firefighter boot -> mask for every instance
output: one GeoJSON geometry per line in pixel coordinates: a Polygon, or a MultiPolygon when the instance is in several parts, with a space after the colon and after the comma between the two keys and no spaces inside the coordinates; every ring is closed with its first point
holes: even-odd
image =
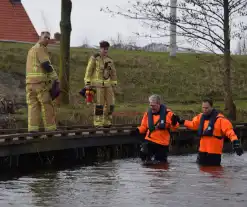
{"type": "Polygon", "coordinates": [[[110,105],[109,108],[106,106],[105,105],[104,116],[104,127],[111,127],[112,125],[112,121],[113,117],[112,114],[114,110],[114,105],[110,105]]]}
{"type": "Polygon", "coordinates": [[[94,121],[94,126],[97,127],[103,127],[104,123],[103,109],[103,105],[97,105],[95,106],[94,121]]]}

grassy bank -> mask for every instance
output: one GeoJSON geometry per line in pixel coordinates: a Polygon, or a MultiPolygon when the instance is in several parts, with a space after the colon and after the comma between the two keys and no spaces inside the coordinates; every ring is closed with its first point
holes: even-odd
{"type": "MultiPolygon", "coordinates": [[[[91,106],[87,107],[84,105],[78,106],[76,107],[71,106],[64,108],[57,108],[57,114],[59,122],[59,125],[91,125],[93,117],[93,111],[91,106]]],[[[143,112],[147,110],[148,106],[147,104],[118,104],[114,113],[114,124],[133,124],[140,123],[143,113],[143,112]]],[[[201,111],[201,104],[188,104],[172,103],[167,106],[172,109],[175,113],[187,119],[191,119],[195,115],[201,111]]],[[[237,117],[237,122],[245,122],[247,117],[247,103],[241,100],[235,102],[238,106],[237,117]]],[[[24,109],[18,110],[18,114],[15,115],[15,119],[20,121],[14,126],[19,127],[27,127],[27,108],[22,108],[24,109]]],[[[223,102],[216,102],[215,105],[216,108],[222,111],[224,108],[223,102]]]]}
{"type": "MultiPolygon", "coordinates": [[[[211,97],[217,100],[218,107],[223,108],[222,102],[223,98],[222,76],[223,72],[222,62],[222,58],[214,55],[204,54],[178,54],[176,59],[171,60],[168,53],[160,53],[136,51],[111,50],[109,55],[114,59],[119,79],[119,90],[123,93],[117,97],[117,105],[116,112],[124,112],[126,113],[116,113],[115,122],[134,122],[137,116],[126,112],[142,112],[146,109],[147,98],[152,93],[156,93],[161,94],[165,102],[176,112],[190,117],[200,111],[200,101],[202,97],[207,96],[211,97]]],[[[64,108],[58,108],[58,116],[61,123],[66,123],[65,120],[70,120],[70,122],[83,124],[91,120],[92,110],[82,102],[78,92],[83,86],[83,80],[88,59],[95,51],[90,49],[71,48],[71,77],[70,81],[71,89],[71,106],[64,108]]],[[[31,45],[26,44],[6,43],[0,43],[0,72],[5,73],[4,80],[6,84],[6,74],[10,73],[15,80],[20,82],[16,85],[12,82],[7,88],[15,86],[15,90],[14,94],[23,94],[17,97],[24,102],[25,99],[24,86],[26,54],[31,45]]],[[[244,120],[247,109],[245,102],[247,98],[247,75],[246,71],[247,67],[246,56],[233,56],[233,67],[232,71],[233,83],[233,94],[237,104],[238,112],[238,120],[244,120]]],[[[59,66],[59,47],[50,47],[51,56],[52,62],[57,70],[59,66]]],[[[24,118],[26,116],[25,109],[21,109],[20,114],[16,116],[24,118]]],[[[12,94],[6,94],[10,97],[12,94]]],[[[13,88],[11,90],[13,95],[13,88]]]]}

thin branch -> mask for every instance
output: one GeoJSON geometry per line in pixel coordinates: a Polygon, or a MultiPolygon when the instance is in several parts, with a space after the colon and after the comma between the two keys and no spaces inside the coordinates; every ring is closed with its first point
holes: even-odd
{"type": "MultiPolygon", "coordinates": [[[[202,31],[203,28],[208,30],[210,34],[211,33],[213,34],[219,39],[217,40],[221,43],[219,44],[224,44],[224,39],[218,34],[213,30],[212,25],[205,25],[194,23],[187,21],[183,20],[185,21],[182,23],[180,23],[180,25],[184,25],[185,24],[190,25],[195,27],[196,26],[198,27],[196,28],[201,28],[199,29],[198,29],[191,27],[187,27],[187,30],[194,30],[194,31],[202,34],[203,35],[208,36],[206,35],[209,35],[202,31]]],[[[209,36],[213,39],[215,38],[210,35],[209,36]]],[[[205,19],[207,23],[207,18],[205,18],[205,19]]]]}
{"type": "Polygon", "coordinates": [[[186,29],[183,31],[187,32],[183,34],[184,36],[185,37],[197,39],[200,39],[208,42],[215,45],[215,46],[223,52],[224,51],[224,47],[207,38],[205,37],[200,36],[195,34],[191,32],[186,31],[186,29]]]}
{"type": "MultiPolygon", "coordinates": [[[[219,49],[220,51],[224,52],[224,38],[223,34],[224,30],[224,4],[223,0],[181,0],[181,3],[177,7],[177,15],[176,24],[178,29],[177,32],[177,36],[182,36],[186,38],[193,39],[197,40],[199,42],[204,41],[213,45],[219,49]],[[216,30],[220,28],[220,33],[216,30]],[[189,8],[191,6],[194,8],[189,8]]],[[[119,10],[117,14],[125,17],[131,19],[139,20],[147,25],[152,29],[157,29],[155,30],[160,31],[163,33],[158,35],[160,37],[164,37],[171,36],[165,31],[169,31],[168,25],[174,21],[170,16],[169,11],[171,7],[168,2],[165,2],[161,0],[150,0],[145,3],[141,1],[134,1],[136,2],[130,1],[133,9],[123,9],[118,7],[119,10]]],[[[237,18],[237,14],[243,14],[246,12],[240,12],[241,8],[247,7],[247,0],[229,0],[229,11],[231,14],[230,19],[234,18],[235,13],[237,18]]],[[[235,27],[242,28],[241,31],[244,31],[245,25],[239,25],[235,27]]],[[[231,34],[237,35],[239,31],[235,31],[231,34]]],[[[109,7],[108,12],[112,13],[116,13],[109,10],[109,7]]]]}
{"type": "MultiPolygon", "coordinates": [[[[208,17],[215,20],[215,21],[219,22],[223,24],[224,23],[224,19],[222,15],[221,17],[217,11],[213,11],[214,6],[208,2],[204,4],[199,3],[197,3],[201,1],[199,1],[191,0],[191,3],[200,8],[200,11],[199,11],[195,9],[191,10],[193,9],[186,8],[187,11],[192,10],[190,11],[201,13],[201,14],[203,13],[204,15],[204,12],[207,13],[207,17],[208,17]],[[209,12],[213,14],[212,15],[208,14],[209,12]]],[[[223,8],[223,3],[222,5],[222,10],[223,8]]]]}
{"type": "MultiPolygon", "coordinates": [[[[146,18],[138,16],[137,18],[137,13],[130,13],[134,15],[131,15],[122,13],[124,16],[132,19],[136,19],[138,18],[140,20],[147,20],[159,22],[165,23],[163,22],[170,23],[171,21],[171,20],[169,16],[167,17],[160,13],[160,11],[157,11],[157,13],[150,13],[152,12],[148,10],[150,9],[146,9],[146,18]],[[158,12],[159,16],[157,14],[158,12]]],[[[215,35],[219,40],[220,38],[220,44],[224,44],[222,36],[221,36],[215,32],[215,30],[211,27],[216,26],[213,24],[209,25],[210,27],[208,27],[202,24],[189,22],[184,19],[182,23],[181,20],[176,20],[180,22],[180,24],[186,24],[196,26],[207,29],[210,33],[215,35]]],[[[198,28],[197,30],[193,28],[187,28],[189,29],[193,29],[197,32],[201,33],[203,35],[208,35],[204,32],[201,32],[198,28]]],[[[220,29],[223,30],[223,28],[219,26],[220,29]]],[[[213,38],[212,36],[211,34],[211,38],[213,38]]],[[[205,15],[205,14],[206,13],[202,14],[205,15]]],[[[203,21],[203,19],[200,20],[203,21]]]]}
{"type": "Polygon", "coordinates": [[[230,7],[229,5],[229,15],[231,16],[237,13],[238,15],[236,16],[246,16],[247,14],[247,2],[246,0],[243,4],[242,2],[241,4],[242,0],[239,0],[239,1],[234,4],[233,3],[230,7]]]}

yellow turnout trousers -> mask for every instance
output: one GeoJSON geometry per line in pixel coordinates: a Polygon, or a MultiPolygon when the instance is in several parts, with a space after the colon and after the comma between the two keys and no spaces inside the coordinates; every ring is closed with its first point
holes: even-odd
{"type": "Polygon", "coordinates": [[[94,126],[108,126],[112,125],[112,114],[114,110],[115,100],[113,88],[110,86],[108,87],[96,87],[96,103],[94,109],[94,126]]]}
{"type": "Polygon", "coordinates": [[[39,83],[28,83],[26,86],[26,99],[28,107],[28,131],[39,131],[39,129],[41,121],[41,113],[44,125],[45,131],[49,131],[56,130],[55,110],[54,107],[49,90],[51,88],[50,84],[43,82],[39,83]]]}

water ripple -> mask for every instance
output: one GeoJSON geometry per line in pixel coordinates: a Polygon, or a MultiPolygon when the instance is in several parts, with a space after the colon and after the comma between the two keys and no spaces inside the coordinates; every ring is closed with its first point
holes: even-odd
{"type": "Polygon", "coordinates": [[[138,206],[147,207],[162,207],[167,206],[171,207],[186,206],[192,207],[217,206],[223,206],[246,207],[247,199],[247,167],[246,169],[247,157],[246,153],[240,157],[230,154],[224,154],[222,161],[222,167],[200,167],[195,163],[196,155],[180,156],[170,156],[168,165],[142,166],[139,159],[131,159],[108,162],[94,166],[41,174],[36,174],[6,181],[0,181],[0,206],[49,207],[77,206],[104,207],[112,206],[125,207],[134,207],[138,206]]]}

